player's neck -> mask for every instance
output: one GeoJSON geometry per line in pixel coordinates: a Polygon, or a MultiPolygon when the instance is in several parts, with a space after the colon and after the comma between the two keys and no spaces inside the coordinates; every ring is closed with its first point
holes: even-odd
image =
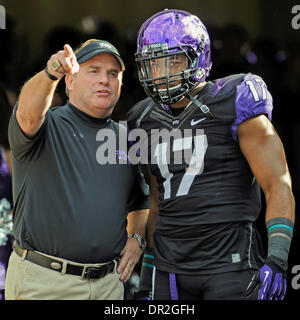
{"type": "MultiPolygon", "coordinates": [[[[190,102],[191,101],[187,98],[185,97],[176,103],[171,105],[172,108],[183,108],[187,106],[190,102]]],[[[195,96],[203,89],[206,84],[206,82],[202,82],[204,83],[200,83],[191,93],[190,91],[190,95],[194,97],[195,96]]]]}

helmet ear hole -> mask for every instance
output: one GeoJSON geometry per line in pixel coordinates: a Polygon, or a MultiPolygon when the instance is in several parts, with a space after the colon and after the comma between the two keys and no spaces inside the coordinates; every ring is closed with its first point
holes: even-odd
{"type": "Polygon", "coordinates": [[[195,77],[199,79],[203,78],[203,77],[205,73],[203,69],[198,69],[195,75],[195,77]]]}

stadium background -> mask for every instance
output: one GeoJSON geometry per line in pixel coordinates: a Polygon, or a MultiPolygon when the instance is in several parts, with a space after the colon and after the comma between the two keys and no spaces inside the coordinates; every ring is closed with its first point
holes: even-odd
{"type": "MultiPolygon", "coordinates": [[[[124,76],[124,86],[121,98],[113,114],[114,120],[123,120],[127,109],[145,95],[138,82],[134,60],[137,31],[142,22],[156,12],[166,8],[176,8],[186,10],[198,15],[207,27],[211,38],[213,68],[209,79],[220,77],[233,73],[252,72],[262,76],[274,98],[273,122],[285,146],[287,158],[293,181],[293,189],[297,204],[300,194],[300,120],[298,111],[300,98],[300,29],[296,30],[292,26],[292,8],[296,5],[300,5],[300,1],[256,0],[241,1],[237,0],[153,0],[149,1],[133,0],[124,1],[100,0],[75,1],[71,0],[0,0],[0,4],[6,9],[6,30],[0,30],[0,82],[8,94],[12,107],[24,81],[43,68],[51,54],[61,49],[65,42],[74,47],[89,38],[98,38],[110,41],[118,48],[125,62],[127,70],[124,76]]],[[[300,291],[292,288],[291,281],[294,276],[291,272],[292,267],[300,264],[300,256],[296,250],[299,244],[300,222],[296,219],[294,238],[291,248],[289,263],[287,299],[297,299],[300,295],[300,291]]],[[[56,92],[55,103],[65,103],[63,81],[56,92]]],[[[258,224],[266,245],[266,234],[262,214],[258,224]]],[[[300,27],[300,17],[298,23],[300,27]]]]}

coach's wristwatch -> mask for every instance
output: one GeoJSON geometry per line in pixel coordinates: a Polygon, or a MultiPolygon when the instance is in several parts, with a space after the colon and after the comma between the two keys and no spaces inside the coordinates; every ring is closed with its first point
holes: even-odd
{"type": "Polygon", "coordinates": [[[147,245],[147,243],[145,239],[141,236],[137,234],[131,234],[129,237],[135,238],[138,242],[140,248],[144,251],[147,245]]]}

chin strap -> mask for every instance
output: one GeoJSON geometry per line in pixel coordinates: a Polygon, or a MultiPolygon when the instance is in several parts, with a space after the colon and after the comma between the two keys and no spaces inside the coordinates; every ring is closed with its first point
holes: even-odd
{"type": "Polygon", "coordinates": [[[200,108],[200,109],[205,115],[206,116],[210,118],[214,118],[213,117],[212,113],[211,113],[209,108],[205,105],[203,104],[198,100],[192,96],[188,94],[185,96],[193,103],[198,107],[200,108]]]}

